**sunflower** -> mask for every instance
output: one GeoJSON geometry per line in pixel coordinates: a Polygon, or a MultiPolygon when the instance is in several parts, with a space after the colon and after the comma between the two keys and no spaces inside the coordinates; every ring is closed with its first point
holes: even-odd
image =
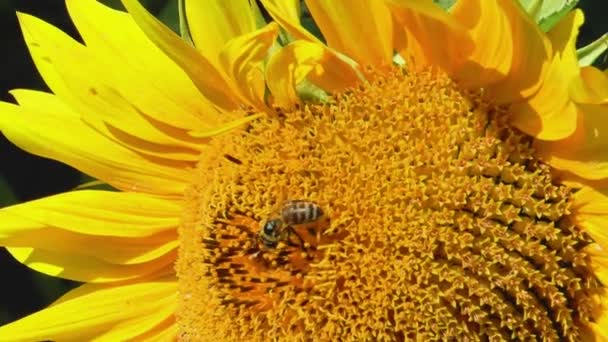
{"type": "Polygon", "coordinates": [[[79,190],[5,208],[0,211],[0,241],[17,260],[39,272],[85,283],[43,310],[0,328],[0,340],[184,340],[188,341],[321,340],[601,340],[607,338],[608,236],[603,228],[608,212],[608,127],[603,117],[608,109],[608,74],[592,67],[579,67],[575,51],[576,37],[584,16],[578,9],[569,13],[549,32],[544,34],[515,1],[460,0],[448,13],[428,1],[305,1],[324,38],[309,33],[301,24],[299,1],[262,0],[271,21],[267,22],[254,1],[185,1],[187,39],[176,35],[144,10],[136,0],[122,0],[128,13],[112,10],[92,0],[66,0],[70,14],[83,39],[84,45],[35,17],[19,13],[19,20],[32,57],[53,94],[21,89],[11,91],[18,104],[0,103],[0,129],[13,143],[34,154],[62,161],[114,187],[117,191],[79,190]],[[301,200],[303,211],[299,218],[288,217],[289,200],[301,200]],[[279,223],[280,230],[266,229],[269,219],[279,223]]]}

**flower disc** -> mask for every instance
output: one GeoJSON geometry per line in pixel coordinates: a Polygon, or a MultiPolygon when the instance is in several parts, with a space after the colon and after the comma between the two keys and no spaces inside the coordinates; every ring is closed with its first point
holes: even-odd
{"type": "Polygon", "coordinates": [[[372,82],[336,95],[326,104],[308,104],[253,122],[243,130],[217,137],[198,166],[199,183],[188,191],[189,208],[181,232],[181,251],[177,266],[181,293],[181,307],[178,320],[184,340],[263,340],[272,335],[297,340],[391,340],[463,338],[528,339],[533,336],[551,340],[581,338],[582,324],[592,318],[593,296],[601,288],[582,249],[592,242],[569,218],[572,190],[553,181],[549,167],[534,158],[530,138],[508,126],[506,109],[485,103],[481,93],[465,92],[443,74],[431,70],[410,74],[397,68],[390,73],[376,76],[372,82]],[[300,239],[287,238],[275,248],[266,247],[258,236],[263,223],[277,212],[283,200],[300,199],[317,203],[327,216],[305,227],[293,227],[300,239]]]}

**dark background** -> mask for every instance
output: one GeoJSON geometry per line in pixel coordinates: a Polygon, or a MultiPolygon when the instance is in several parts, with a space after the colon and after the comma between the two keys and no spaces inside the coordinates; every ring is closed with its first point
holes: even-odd
{"type": "MultiPolygon", "coordinates": [[[[23,42],[15,14],[15,10],[32,14],[49,22],[78,39],[78,35],[67,14],[63,0],[0,0],[0,100],[14,102],[7,91],[17,88],[48,90],[38,74],[23,42]]],[[[57,162],[32,156],[20,150],[9,142],[0,133],[0,207],[70,190],[88,179],[72,168],[57,162]]],[[[15,261],[4,249],[0,248],[0,279],[3,291],[0,291],[0,325],[11,321],[43,308],[63,293],[78,284],[51,277],[32,271],[15,261]]],[[[608,32],[608,22],[605,16],[608,12],[608,0],[582,0],[579,5],[586,12],[586,22],[581,31],[578,42],[582,46],[608,32]]],[[[175,0],[149,0],[144,2],[150,11],[158,16],[175,30],[177,26],[175,0]]],[[[115,7],[119,7],[117,0],[102,1],[115,7]]],[[[605,69],[608,65],[603,57],[600,68],[605,69]]]]}

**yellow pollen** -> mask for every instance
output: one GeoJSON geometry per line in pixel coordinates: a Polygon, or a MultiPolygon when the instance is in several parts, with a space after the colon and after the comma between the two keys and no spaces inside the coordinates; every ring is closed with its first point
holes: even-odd
{"type": "Polygon", "coordinates": [[[413,74],[395,68],[358,87],[334,96],[329,104],[308,104],[255,121],[248,126],[213,139],[198,165],[198,182],[187,192],[187,209],[181,231],[181,248],[177,266],[180,289],[180,307],[177,314],[182,341],[226,341],[311,340],[328,341],[481,340],[510,339],[580,340],[584,324],[594,318],[594,296],[601,288],[582,249],[592,242],[569,218],[572,190],[553,181],[548,167],[534,158],[530,138],[507,126],[508,110],[487,104],[481,92],[463,91],[444,74],[431,70],[413,74]],[[304,200],[316,203],[324,212],[323,218],[295,228],[276,246],[266,246],[259,234],[265,221],[277,215],[284,200],[304,200]]]}

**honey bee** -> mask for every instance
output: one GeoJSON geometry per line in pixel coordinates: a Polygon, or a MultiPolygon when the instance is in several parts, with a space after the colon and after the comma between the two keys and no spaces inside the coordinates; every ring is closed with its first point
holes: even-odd
{"type": "Polygon", "coordinates": [[[278,215],[266,221],[259,233],[260,239],[265,246],[269,248],[275,248],[279,242],[284,241],[289,242],[289,239],[292,235],[297,237],[303,244],[303,240],[294,229],[294,226],[307,224],[315,222],[321,218],[324,214],[323,210],[316,204],[312,202],[304,200],[288,200],[283,203],[278,215]]]}

